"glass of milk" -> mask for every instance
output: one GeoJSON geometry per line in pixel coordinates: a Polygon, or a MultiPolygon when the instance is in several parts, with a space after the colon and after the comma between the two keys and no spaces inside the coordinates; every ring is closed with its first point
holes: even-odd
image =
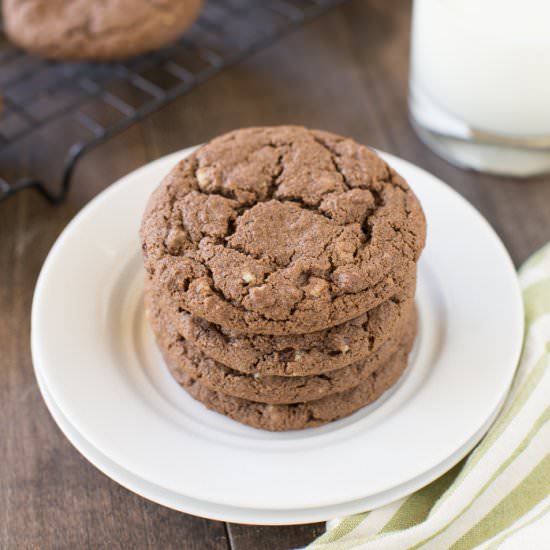
{"type": "Polygon", "coordinates": [[[550,0],[414,0],[411,54],[411,70],[409,104],[411,120],[420,138],[436,152],[454,164],[487,172],[517,176],[528,176],[550,171],[550,0]]]}

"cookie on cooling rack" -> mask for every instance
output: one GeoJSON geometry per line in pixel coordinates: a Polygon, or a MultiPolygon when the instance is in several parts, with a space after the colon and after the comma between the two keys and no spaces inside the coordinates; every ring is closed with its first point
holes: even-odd
{"type": "Polygon", "coordinates": [[[195,21],[202,5],[202,0],[113,0],[106,2],[83,0],[3,0],[3,13],[5,29],[12,42],[24,49],[46,58],[68,60],[114,60],[127,58],[154,50],[173,41],[195,21]]]}

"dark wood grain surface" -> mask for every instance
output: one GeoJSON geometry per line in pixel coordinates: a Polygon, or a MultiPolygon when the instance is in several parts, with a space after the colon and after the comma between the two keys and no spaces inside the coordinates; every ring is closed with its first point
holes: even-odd
{"type": "MultiPolygon", "coordinates": [[[[75,213],[96,194],[125,173],[164,154],[208,139],[239,126],[298,123],[335,131],[408,159],[438,175],[471,201],[485,215],[502,238],[517,264],[550,239],[550,176],[526,181],[496,178],[458,170],[433,155],[416,138],[407,120],[407,91],[410,2],[406,0],[356,0],[346,4],[246,62],[226,72],[88,156],[79,167],[69,200],[59,208],[50,207],[34,193],[24,193],[0,205],[0,549],[40,548],[225,549],[253,550],[294,548],[306,544],[323,531],[323,524],[288,527],[259,527],[224,524],[178,513],[148,502],[117,485],[84,460],[59,431],[43,404],[33,375],[29,345],[30,312],[33,289],[44,258],[57,236],[75,213]]],[[[15,172],[38,163],[41,151],[30,150],[3,160],[15,172]]]]}

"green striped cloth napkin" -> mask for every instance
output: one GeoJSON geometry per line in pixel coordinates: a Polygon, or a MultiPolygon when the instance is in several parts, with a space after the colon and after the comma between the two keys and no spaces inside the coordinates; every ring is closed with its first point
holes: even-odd
{"type": "Polygon", "coordinates": [[[362,549],[366,550],[443,549],[463,550],[468,549],[550,549],[550,243],[527,261],[520,271],[526,315],[526,332],[523,353],[513,385],[502,412],[480,444],[466,459],[433,483],[404,499],[376,510],[329,522],[327,532],[310,545],[311,549],[335,550],[362,549]]]}

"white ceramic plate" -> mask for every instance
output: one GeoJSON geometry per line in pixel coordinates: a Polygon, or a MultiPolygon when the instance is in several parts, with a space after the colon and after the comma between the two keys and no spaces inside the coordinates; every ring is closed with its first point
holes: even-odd
{"type": "Polygon", "coordinates": [[[429,483],[450,469],[469,452],[487,431],[500,409],[500,405],[483,427],[471,440],[442,463],[423,475],[391,490],[354,501],[331,506],[298,510],[272,510],[250,509],[225,506],[190,498],[159,487],[138,478],[104,456],[80,435],[59,410],[53,401],[38,371],[37,378],[40,389],[48,409],[61,430],[78,451],[103,473],[124,487],[154,502],[179,511],[211,519],[243,524],[282,525],[300,524],[323,521],[380,507],[406,496],[429,483]]]}
{"type": "Polygon", "coordinates": [[[428,221],[428,242],[419,267],[417,303],[421,330],[411,365],[400,384],[371,407],[324,427],[279,434],[252,429],[209,411],[186,395],[170,377],[155,348],[141,308],[142,274],[137,233],[145,201],[163,176],[188,150],[160,159],[121,179],[86,206],[65,229],[47,258],[37,283],[32,314],[32,349],[34,363],[60,411],[96,450],[137,478],[180,495],[224,506],[269,510],[298,510],[349,502],[394,489],[432,470],[469,442],[493,414],[508,389],[520,353],[523,328],[522,300],[513,265],[497,235],[471,205],[436,178],[404,161],[386,154],[386,159],[409,181],[423,204],[428,221]]]}

